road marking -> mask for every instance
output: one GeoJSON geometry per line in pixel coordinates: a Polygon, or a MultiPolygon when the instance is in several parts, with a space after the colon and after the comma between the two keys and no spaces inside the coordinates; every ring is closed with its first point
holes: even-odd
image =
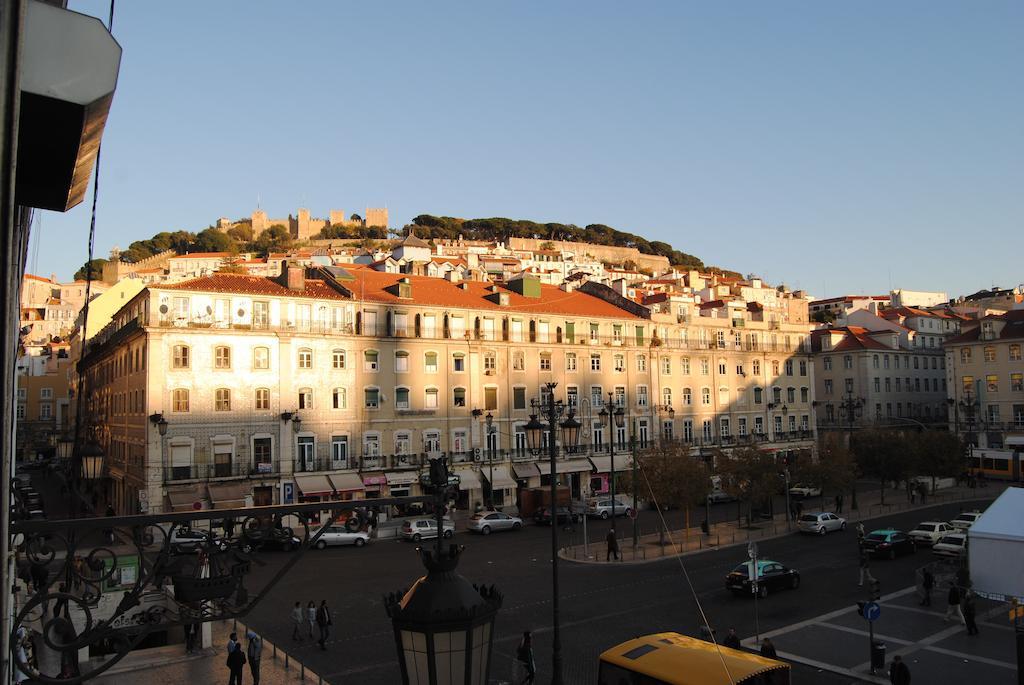
{"type": "MultiPolygon", "coordinates": [[[[833,624],[826,622],[819,622],[819,626],[867,637],[871,634],[867,631],[851,627],[833,624]]],[[[876,639],[888,641],[899,644],[909,645],[914,642],[878,633],[873,633],[876,639]]]]}
{"type": "Polygon", "coordinates": [[[863,672],[859,672],[846,668],[841,667],[825,662],[819,661],[790,653],[778,650],[777,655],[785,660],[804,664],[821,670],[848,676],[853,678],[858,682],[868,681],[882,685],[889,685],[889,679],[871,675],[863,672]]]}
{"type": "Polygon", "coordinates": [[[936,646],[929,646],[926,650],[960,658],[969,661],[975,661],[1016,671],[1018,665],[998,660],[965,653],[936,646]]]}

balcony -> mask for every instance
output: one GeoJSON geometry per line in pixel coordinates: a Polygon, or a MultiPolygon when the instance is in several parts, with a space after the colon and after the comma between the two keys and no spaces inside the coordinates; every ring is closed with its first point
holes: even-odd
{"type": "Polygon", "coordinates": [[[207,480],[225,478],[240,478],[244,477],[274,475],[280,473],[279,463],[273,462],[265,462],[257,464],[238,462],[231,463],[211,464],[206,463],[164,467],[163,472],[163,481],[166,483],[178,481],[199,480],[207,480]]]}

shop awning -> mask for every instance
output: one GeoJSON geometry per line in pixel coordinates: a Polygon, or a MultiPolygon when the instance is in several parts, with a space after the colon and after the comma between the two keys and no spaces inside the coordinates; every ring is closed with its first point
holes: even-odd
{"type": "Polygon", "coordinates": [[[482,489],[482,485],[479,477],[477,473],[470,469],[465,469],[466,470],[452,471],[453,475],[459,476],[460,480],[459,486],[460,490],[465,490],[482,489]]]}
{"type": "MultiPolygon", "coordinates": [[[[589,459],[572,459],[568,460],[556,460],[556,473],[588,472],[592,472],[592,465],[589,459]]],[[[550,462],[537,462],[535,465],[540,475],[550,475],[550,462]]]]}
{"type": "Polygon", "coordinates": [[[521,463],[513,463],[512,468],[515,478],[523,480],[528,479],[537,475],[537,470],[534,465],[534,462],[525,462],[521,463]]]}
{"type": "Polygon", "coordinates": [[[252,494],[252,488],[250,484],[246,483],[210,483],[207,486],[211,503],[214,509],[220,509],[241,508],[245,506],[246,496],[252,494]]]}
{"type": "Polygon", "coordinates": [[[311,497],[329,495],[333,494],[334,490],[333,485],[326,475],[322,474],[308,475],[301,475],[295,474],[295,482],[302,495],[306,497],[311,497]]]}
{"type": "MultiPolygon", "coordinates": [[[[611,467],[612,457],[606,455],[602,456],[593,456],[589,458],[593,465],[596,473],[611,473],[611,467]]],[[[616,455],[614,459],[615,471],[620,472],[632,469],[632,457],[629,455],[616,455]]]]}
{"type": "Polygon", "coordinates": [[[329,479],[333,485],[335,490],[339,492],[352,491],[360,491],[364,489],[364,485],[361,479],[357,474],[351,473],[342,473],[340,474],[330,474],[329,479]]]}
{"type": "MultiPolygon", "coordinates": [[[[516,482],[509,475],[506,467],[495,467],[493,470],[493,477],[492,488],[497,490],[514,489],[518,487],[516,482]]],[[[482,469],[481,474],[487,479],[491,474],[490,469],[482,469]]]]}
{"type": "Polygon", "coordinates": [[[385,474],[388,485],[409,485],[417,482],[418,478],[418,472],[414,471],[401,471],[399,472],[389,472],[385,474]]]}
{"type": "Polygon", "coordinates": [[[200,490],[199,486],[192,486],[183,488],[169,489],[167,492],[167,498],[170,503],[172,512],[181,512],[202,509],[204,497],[200,490]]]}

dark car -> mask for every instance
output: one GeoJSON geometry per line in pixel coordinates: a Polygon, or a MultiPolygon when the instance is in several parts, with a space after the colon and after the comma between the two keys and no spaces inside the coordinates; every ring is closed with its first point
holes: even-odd
{"type": "MultiPolygon", "coordinates": [[[[579,517],[567,507],[560,507],[557,507],[556,515],[557,521],[560,524],[576,523],[579,517]]],[[[551,525],[551,513],[548,507],[543,507],[537,511],[534,517],[535,523],[547,525],[551,525]]]]}
{"type": "Polygon", "coordinates": [[[914,541],[904,532],[892,529],[883,529],[873,531],[864,538],[863,544],[869,553],[877,557],[886,557],[894,560],[898,555],[915,553],[916,549],[914,541]]]}
{"type": "MultiPolygon", "coordinates": [[[[797,589],[800,584],[800,574],[795,570],[774,561],[761,559],[757,561],[758,571],[758,585],[757,592],[759,597],[765,597],[771,592],[784,589],[797,589]]],[[[752,582],[750,578],[750,570],[751,560],[737,565],[726,577],[725,582],[726,588],[736,595],[752,595],[752,582]]]]}

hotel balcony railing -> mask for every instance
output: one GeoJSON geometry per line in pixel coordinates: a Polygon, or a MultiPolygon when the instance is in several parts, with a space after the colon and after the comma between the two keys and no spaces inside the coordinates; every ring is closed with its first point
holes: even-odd
{"type": "Polygon", "coordinates": [[[255,464],[244,462],[233,462],[231,463],[212,464],[206,463],[164,467],[164,482],[195,480],[207,480],[221,478],[235,478],[253,476],[273,475],[280,473],[279,464],[275,462],[266,462],[255,464]]]}

